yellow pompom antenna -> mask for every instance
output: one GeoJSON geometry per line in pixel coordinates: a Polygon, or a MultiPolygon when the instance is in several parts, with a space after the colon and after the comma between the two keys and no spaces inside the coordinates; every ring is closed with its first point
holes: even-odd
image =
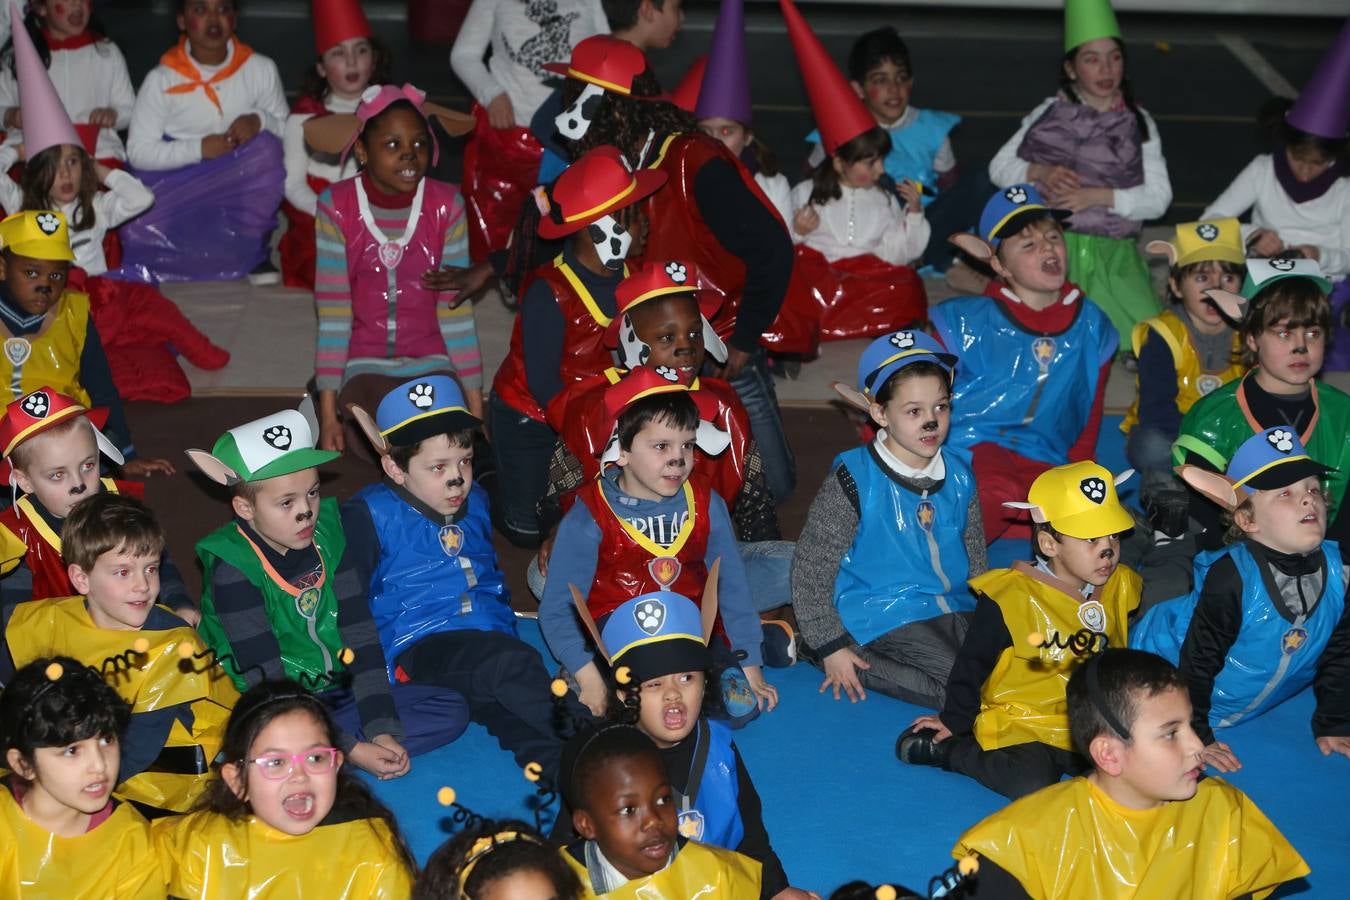
{"type": "Polygon", "coordinates": [[[958,870],[963,876],[968,877],[978,872],[979,868],[979,864],[977,856],[973,854],[969,854],[958,861],[958,870]]]}
{"type": "Polygon", "coordinates": [[[186,660],[194,656],[196,652],[195,646],[189,642],[185,641],[178,644],[176,650],[177,654],[181,659],[186,660]]]}
{"type": "Polygon", "coordinates": [[[1039,648],[1045,645],[1046,641],[1044,634],[1037,631],[1029,634],[1027,638],[1028,644],[1034,648],[1039,648]]]}
{"type": "Polygon", "coordinates": [[[523,774],[526,780],[536,784],[542,776],[543,770],[542,766],[537,762],[529,762],[523,769],[523,774]]]}
{"type": "Polygon", "coordinates": [[[620,666],[615,672],[615,679],[618,684],[624,685],[629,684],[632,680],[631,670],[625,666],[620,666]]]}
{"type": "Polygon", "coordinates": [[[142,637],[135,640],[133,643],[132,647],[135,652],[139,654],[144,654],[148,652],[150,644],[147,638],[142,637]]]}
{"type": "Polygon", "coordinates": [[[550,689],[553,696],[560,699],[566,696],[569,689],[565,680],[561,678],[556,678],[551,683],[550,689]]]}
{"type": "Polygon", "coordinates": [[[60,662],[52,662],[46,667],[45,672],[46,677],[52,682],[59,681],[63,676],[64,672],[64,668],[60,662]]]}
{"type": "Polygon", "coordinates": [[[337,655],[338,660],[345,665],[350,665],[353,661],[355,657],[355,652],[349,647],[342,647],[337,655]]]}
{"type": "Polygon", "coordinates": [[[883,884],[876,888],[875,893],[876,900],[896,900],[898,895],[895,887],[889,884],[883,884]]]}
{"type": "Polygon", "coordinates": [[[456,800],[456,792],[451,786],[443,786],[437,792],[436,796],[439,804],[447,807],[453,805],[456,800]]]}

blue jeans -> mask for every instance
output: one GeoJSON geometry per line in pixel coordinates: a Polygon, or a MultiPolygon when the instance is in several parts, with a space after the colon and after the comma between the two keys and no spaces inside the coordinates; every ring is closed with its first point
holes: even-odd
{"type": "Polygon", "coordinates": [[[547,489],[549,463],[558,438],[552,429],[507,405],[494,392],[489,397],[488,418],[497,474],[494,489],[491,494],[491,509],[494,526],[512,543],[521,547],[537,547],[542,539],[537,506],[547,489]]]}
{"type": "Polygon", "coordinates": [[[940,272],[945,272],[953,262],[957,249],[948,239],[949,235],[970,231],[978,224],[982,210],[995,189],[988,176],[988,166],[981,165],[962,169],[955,183],[942,192],[925,208],[924,213],[931,227],[931,236],[920,262],[940,272]]]}
{"type": "Polygon", "coordinates": [[[1140,475],[1140,498],[1166,492],[1184,492],[1184,488],[1172,471],[1173,462],[1171,450],[1174,438],[1158,429],[1136,425],[1129,434],[1126,441],[1126,457],[1130,464],[1140,475]]]}
{"type": "Polygon", "coordinates": [[[737,542],[750,590],[750,599],[756,611],[761,614],[787,605],[791,603],[790,573],[795,550],[795,542],[785,541],[760,541],[756,542],[737,542]]]}
{"type": "Polygon", "coordinates": [[[758,445],[763,462],[766,481],[777,503],[782,504],[793,492],[796,480],[795,459],[788,443],[778,405],[773,379],[767,368],[765,351],[762,347],[756,349],[738,376],[730,381],[747,411],[753,437],[758,445]]]}

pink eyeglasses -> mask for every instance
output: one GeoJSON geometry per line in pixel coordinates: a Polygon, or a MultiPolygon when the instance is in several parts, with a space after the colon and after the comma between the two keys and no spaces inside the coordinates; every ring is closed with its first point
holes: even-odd
{"type": "Polygon", "coordinates": [[[307,775],[321,775],[331,771],[335,768],[338,749],[331,747],[321,747],[294,754],[271,753],[244,761],[255,765],[263,777],[269,780],[283,780],[291,776],[297,763],[307,775]]]}

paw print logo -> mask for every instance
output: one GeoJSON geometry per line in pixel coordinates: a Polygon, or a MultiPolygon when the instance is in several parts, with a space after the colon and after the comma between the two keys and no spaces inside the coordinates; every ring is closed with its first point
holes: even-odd
{"type": "Polygon", "coordinates": [[[417,383],[410,388],[407,395],[409,400],[417,409],[422,410],[428,409],[434,404],[435,394],[433,385],[426,383],[417,383]]]}
{"type": "Polygon", "coordinates": [[[1079,485],[1080,490],[1087,499],[1096,504],[1101,504],[1105,499],[1107,492],[1107,484],[1103,479],[1094,476],[1082,479],[1079,485]]]}
{"type": "Polygon", "coordinates": [[[633,614],[637,625],[645,634],[654,635],[659,632],[666,616],[666,609],[662,601],[655,599],[648,599],[638,604],[635,608],[633,614]]]}
{"type": "Polygon", "coordinates": [[[45,418],[50,410],[50,399],[46,391],[37,391],[24,398],[21,403],[21,409],[32,418],[39,419],[45,418]]]}
{"type": "Polygon", "coordinates": [[[1271,445],[1275,449],[1282,453],[1289,454],[1293,449],[1293,433],[1283,429],[1274,429],[1266,435],[1267,440],[1271,445]]]}
{"type": "Polygon", "coordinates": [[[1270,260],[1269,264],[1271,268],[1279,272],[1289,272],[1293,270],[1295,266],[1295,262],[1293,259],[1279,258],[1270,260]]]}
{"type": "Polygon", "coordinates": [[[53,213],[41,213],[35,217],[36,223],[43,233],[49,236],[54,234],[59,230],[61,222],[59,217],[53,213]]]}
{"type": "Polygon", "coordinates": [[[914,346],[915,342],[913,333],[909,331],[901,331],[890,336],[889,340],[892,345],[899,349],[908,349],[914,346]]]}
{"type": "Polygon", "coordinates": [[[666,366],[657,366],[654,371],[668,381],[673,383],[679,381],[679,375],[676,369],[666,366]]]}
{"type": "Polygon", "coordinates": [[[1196,235],[1206,242],[1214,241],[1219,235],[1219,231],[1218,227],[1211,223],[1202,223],[1196,227],[1196,235]]]}
{"type": "Polygon", "coordinates": [[[1028,198],[1027,190],[1020,186],[1013,186],[1004,191],[1004,196],[1009,202],[1019,205],[1027,202],[1028,198]]]}
{"type": "Polygon", "coordinates": [[[289,428],[277,425],[269,427],[264,431],[262,436],[264,441],[275,449],[282,451],[289,449],[292,443],[292,434],[289,428]]]}
{"type": "Polygon", "coordinates": [[[666,264],[664,271],[673,282],[677,284],[684,284],[688,277],[687,268],[682,264],[677,261],[671,261],[666,264]]]}

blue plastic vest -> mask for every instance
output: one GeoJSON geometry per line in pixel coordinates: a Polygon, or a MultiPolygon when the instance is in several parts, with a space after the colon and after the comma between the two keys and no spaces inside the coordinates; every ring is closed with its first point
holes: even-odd
{"type": "Polygon", "coordinates": [[[975,478],[969,467],[953,453],[943,452],[947,475],[936,494],[918,494],[896,482],[873,457],[873,450],[867,444],[836,456],[832,469],[846,468],[857,486],[860,511],[858,529],[852,545],[842,558],[834,587],[835,604],[845,628],[859,644],[865,644],[900,626],[955,611],[973,610],[976,601],[964,583],[969,575],[969,561],[963,538],[969,505],[975,491],[975,478]]]}
{"type": "Polygon", "coordinates": [[[503,574],[498,567],[492,542],[487,493],[475,483],[467,501],[467,514],[456,523],[440,526],[423,515],[384,484],[370,485],[355,496],[368,505],[381,548],[381,556],[370,586],[370,606],[392,676],[396,658],[421,638],[437,632],[460,630],[500,631],[515,636],[516,627],[503,574]]]}
{"type": "MultiPolygon", "coordinates": [[[[934,160],[948,134],[962,120],[959,115],[941,111],[916,108],[917,115],[914,121],[905,127],[888,129],[892,147],[884,162],[885,171],[896,182],[913,178],[936,192],[938,176],[934,167],[934,160]]],[[[810,143],[820,143],[819,130],[813,130],[805,139],[810,143]]],[[[926,206],[937,197],[924,194],[921,202],[926,206]]]]}
{"type": "MultiPolygon", "coordinates": [[[[701,741],[706,735],[708,742],[707,756],[695,797],[680,797],[678,820],[680,834],[689,839],[731,850],[739,846],[745,834],[739,808],[739,787],[731,729],[724,722],[700,719],[697,728],[697,739],[701,741]]],[[[692,784],[697,775],[691,772],[688,784],[692,784]]],[[[696,746],[695,756],[700,752],[696,746]]]]}
{"type": "Polygon", "coordinates": [[[953,298],[931,308],[930,317],[941,341],[962,360],[956,371],[948,445],[965,450],[985,441],[1000,445],[1024,457],[1054,465],[1068,463],[1067,454],[1089,419],[1102,365],[1114,355],[1120,339],[1105,312],[1084,297],[1078,301],[1078,312],[1068,329],[1056,335],[1044,335],[1026,331],[1011,318],[998,301],[984,295],[953,298]]]}
{"type": "Polygon", "coordinates": [[[1264,713],[1311,685],[1320,655],[1341,618],[1345,600],[1341,555],[1336,542],[1326,541],[1321,546],[1326,559],[1326,579],[1321,597],[1307,620],[1288,621],[1268,594],[1258,563],[1243,543],[1197,555],[1194,568],[1194,589],[1188,594],[1151,607],[1130,634],[1130,646],[1153,652],[1177,663],[1207,572],[1218,559],[1229,554],[1236,565],[1243,585],[1242,620],[1238,637],[1226,656],[1223,668],[1215,679],[1211,704],[1211,726],[1222,728],[1264,713]]]}

